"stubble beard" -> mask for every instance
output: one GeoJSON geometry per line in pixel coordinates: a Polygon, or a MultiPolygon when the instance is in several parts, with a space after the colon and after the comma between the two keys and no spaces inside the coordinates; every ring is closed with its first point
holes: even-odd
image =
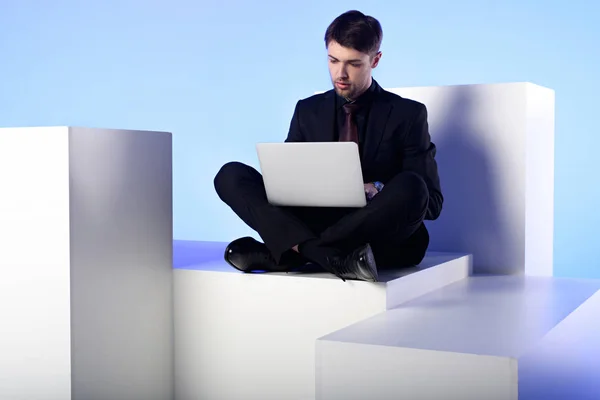
{"type": "Polygon", "coordinates": [[[345,89],[341,89],[336,86],[336,81],[332,81],[333,87],[336,93],[340,96],[344,98],[349,101],[354,100],[353,98],[354,90],[354,85],[350,84],[349,88],[344,90],[345,89]]]}

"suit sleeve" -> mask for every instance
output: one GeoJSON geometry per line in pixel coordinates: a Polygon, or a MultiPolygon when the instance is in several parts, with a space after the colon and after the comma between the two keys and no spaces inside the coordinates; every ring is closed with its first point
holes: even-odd
{"type": "Polygon", "coordinates": [[[285,142],[301,142],[305,141],[303,133],[300,128],[300,118],[299,116],[300,102],[297,102],[292,118],[289,129],[287,137],[285,142]]]}
{"type": "Polygon", "coordinates": [[[434,220],[438,218],[442,210],[443,198],[437,164],[435,157],[437,148],[431,141],[429,130],[427,109],[425,105],[420,104],[414,120],[409,130],[404,143],[403,158],[404,162],[403,171],[411,171],[416,173],[424,179],[429,192],[429,204],[425,219],[434,220]]]}

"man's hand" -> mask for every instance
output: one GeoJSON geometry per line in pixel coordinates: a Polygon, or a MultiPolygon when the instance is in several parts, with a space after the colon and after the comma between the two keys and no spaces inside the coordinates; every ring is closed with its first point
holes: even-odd
{"type": "Polygon", "coordinates": [[[373,183],[365,183],[364,186],[365,193],[367,197],[367,200],[371,201],[373,197],[379,193],[379,192],[373,183]]]}

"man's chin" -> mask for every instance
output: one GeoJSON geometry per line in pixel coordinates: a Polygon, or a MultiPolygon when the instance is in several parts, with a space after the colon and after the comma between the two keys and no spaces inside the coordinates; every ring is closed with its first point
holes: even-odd
{"type": "Polygon", "coordinates": [[[338,87],[336,86],[338,85],[334,85],[334,89],[337,94],[348,99],[352,91],[349,89],[342,89],[338,87]]]}

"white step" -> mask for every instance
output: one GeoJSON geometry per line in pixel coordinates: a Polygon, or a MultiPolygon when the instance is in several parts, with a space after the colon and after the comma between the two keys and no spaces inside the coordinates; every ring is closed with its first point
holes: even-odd
{"type": "Polygon", "coordinates": [[[172,206],[171,137],[170,133],[61,127],[0,129],[0,180],[2,187],[0,204],[0,399],[55,400],[83,399],[90,400],[123,399],[166,400],[173,399],[172,256],[172,206]]]}
{"type": "Polygon", "coordinates": [[[419,400],[444,398],[448,400],[517,399],[519,362],[521,357],[567,316],[600,288],[600,282],[538,277],[512,276],[479,276],[466,279],[406,303],[398,307],[323,337],[317,343],[317,400],[378,398],[382,400],[402,398],[419,400]]]}
{"type": "Polygon", "coordinates": [[[596,292],[593,296],[586,301],[539,342],[519,359],[519,400],[557,399],[596,400],[600,399],[600,292],[596,292]]]}
{"type": "Polygon", "coordinates": [[[471,257],[467,255],[429,254],[421,266],[409,270],[381,273],[382,282],[343,281],[328,273],[268,273],[244,274],[227,265],[223,259],[226,243],[176,241],[174,268],[175,312],[175,354],[176,396],[178,400],[201,399],[278,399],[315,399],[315,343],[317,338],[382,312],[392,307],[467,277],[471,267],[471,257]]]}

